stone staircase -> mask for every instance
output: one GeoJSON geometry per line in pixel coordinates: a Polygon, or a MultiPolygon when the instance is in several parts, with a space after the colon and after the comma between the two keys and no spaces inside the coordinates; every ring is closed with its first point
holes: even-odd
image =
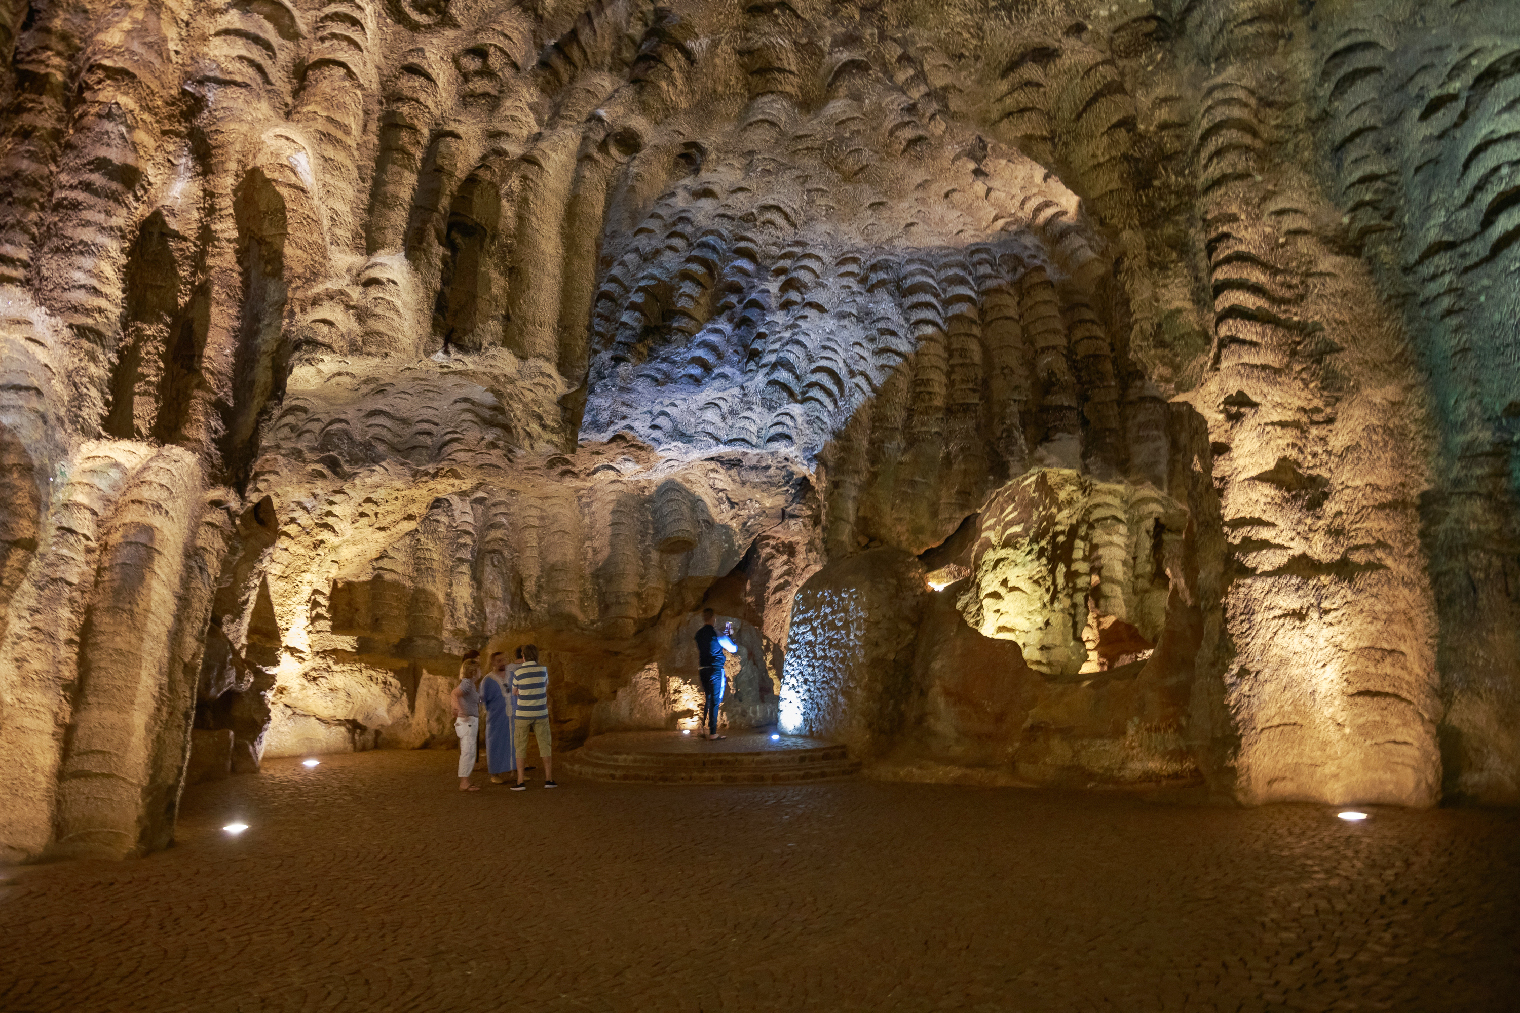
{"type": "Polygon", "coordinates": [[[694,734],[686,735],[679,732],[622,732],[594,736],[576,751],[555,758],[556,766],[575,776],[606,781],[704,784],[783,784],[826,780],[850,776],[859,771],[861,763],[850,759],[844,746],[800,736],[742,733],[711,743],[694,734]]]}

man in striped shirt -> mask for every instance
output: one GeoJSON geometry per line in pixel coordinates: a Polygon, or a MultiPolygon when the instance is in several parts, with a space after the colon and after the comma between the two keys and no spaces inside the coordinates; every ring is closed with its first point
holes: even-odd
{"type": "Polygon", "coordinates": [[[528,736],[531,730],[536,739],[545,770],[545,788],[558,787],[552,776],[552,740],[547,693],[548,672],[539,662],[537,647],[530,644],[522,648],[523,664],[511,676],[515,718],[514,722],[517,782],[511,789],[515,791],[526,790],[525,765],[528,736]]]}

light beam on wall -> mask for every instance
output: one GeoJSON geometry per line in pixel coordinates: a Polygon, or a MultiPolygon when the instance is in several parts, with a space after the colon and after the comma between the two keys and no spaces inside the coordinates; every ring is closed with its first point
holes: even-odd
{"type": "Polygon", "coordinates": [[[789,687],[784,684],[779,705],[778,722],[782,730],[790,734],[798,731],[801,727],[803,715],[803,702],[800,694],[795,687],[789,687]]]}
{"type": "Polygon", "coordinates": [[[783,670],[778,713],[778,729],[785,734],[828,734],[844,703],[841,673],[863,658],[868,617],[863,594],[856,588],[823,588],[799,591],[796,601],[803,606],[799,612],[794,604],[794,614],[804,617],[793,621],[783,670]]]}

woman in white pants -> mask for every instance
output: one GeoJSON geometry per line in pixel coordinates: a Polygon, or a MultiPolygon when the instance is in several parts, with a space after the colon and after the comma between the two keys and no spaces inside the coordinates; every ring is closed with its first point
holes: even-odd
{"type": "Polygon", "coordinates": [[[480,695],[477,681],[480,675],[477,650],[466,651],[461,669],[461,681],[451,694],[455,720],[455,728],[460,740],[460,756],[458,770],[461,791],[479,791],[479,787],[471,783],[470,775],[477,761],[480,695]]]}

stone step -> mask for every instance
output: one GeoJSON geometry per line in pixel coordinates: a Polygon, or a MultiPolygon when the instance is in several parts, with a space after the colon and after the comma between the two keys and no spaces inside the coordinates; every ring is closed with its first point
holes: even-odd
{"type": "Polygon", "coordinates": [[[761,734],[739,733],[717,743],[669,732],[613,733],[594,737],[578,750],[556,759],[571,774],[607,781],[722,784],[794,783],[851,776],[861,768],[859,762],[851,760],[844,746],[796,736],[781,736],[778,741],[761,734]]]}

